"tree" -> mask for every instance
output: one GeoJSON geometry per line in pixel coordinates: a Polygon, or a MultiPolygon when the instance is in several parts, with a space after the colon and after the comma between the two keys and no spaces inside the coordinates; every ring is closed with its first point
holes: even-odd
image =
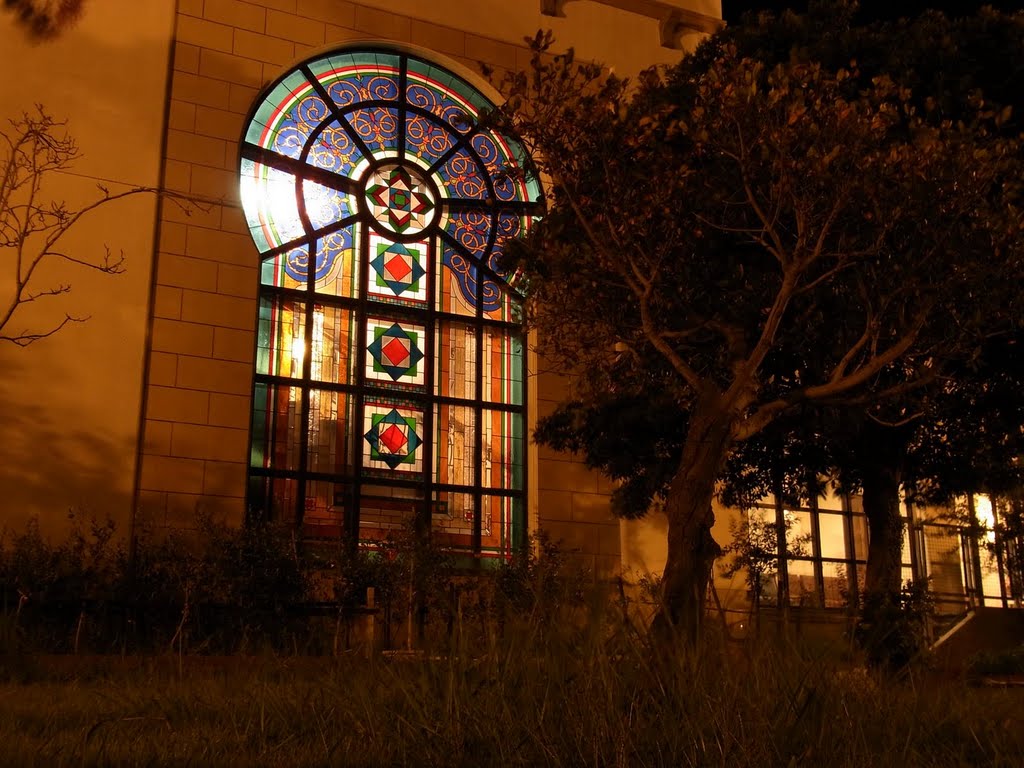
{"type": "Polygon", "coordinates": [[[883,76],[861,89],[857,71],[797,60],[770,66],[739,55],[734,45],[722,44],[662,75],[648,71],[635,88],[567,55],[547,58],[539,49],[530,74],[513,78],[508,109],[513,125],[532,147],[553,189],[548,215],[514,253],[530,282],[529,319],[538,329],[545,354],[566,368],[584,373],[583,403],[599,403],[661,394],[684,419],[679,434],[680,450],[663,491],[669,526],[663,605],[655,623],[697,638],[711,565],[719,550],[711,534],[714,486],[732,450],[802,403],[894,396],[933,376],[930,352],[920,341],[962,321],[974,307],[951,305],[955,278],[960,293],[1018,276],[1008,250],[991,259],[995,241],[1005,238],[1002,180],[1015,171],[1015,143],[992,135],[989,117],[979,108],[968,123],[930,125],[913,107],[907,92],[883,76]],[[881,374],[896,367],[907,373],[899,383],[871,392],[881,374]]]}
{"type": "MultiPolygon", "coordinates": [[[[1020,331],[1019,298],[1009,294],[994,302],[984,302],[985,285],[980,285],[981,294],[972,298],[976,313],[921,339],[932,350],[932,381],[881,402],[860,401],[823,413],[807,412],[812,424],[800,427],[801,435],[814,437],[840,487],[863,491],[864,509],[871,530],[862,619],[880,630],[869,638],[871,645],[888,630],[872,613],[895,616],[901,601],[901,564],[902,524],[899,495],[902,486],[912,501],[945,502],[953,495],[982,490],[1003,491],[1020,483],[1020,470],[1011,460],[1020,453],[1020,430],[1024,415],[1010,394],[1024,384],[1012,346],[1020,331]]],[[[747,53],[772,62],[799,55],[837,66],[854,59],[859,63],[862,85],[885,73],[910,90],[910,101],[930,124],[970,120],[979,108],[996,117],[989,129],[1012,138],[1020,133],[1024,70],[1008,64],[1024,44],[1024,16],[999,14],[989,10],[955,21],[935,12],[891,25],[837,24],[827,8],[817,7],[807,16],[785,15],[759,26],[730,31],[731,39],[747,53]]],[[[883,387],[901,378],[907,371],[892,366],[875,385],[883,387]]],[[[1003,190],[1009,199],[1020,199],[1016,180],[1006,179],[1003,190]]],[[[1013,208],[1002,226],[1011,232],[1015,225],[1013,208]]],[[[846,4],[849,15],[857,6],[846,4]]],[[[884,657],[884,648],[873,649],[884,657]]]]}
{"type": "Polygon", "coordinates": [[[53,38],[72,26],[80,17],[84,9],[86,0],[3,0],[2,8],[14,14],[19,24],[23,26],[31,39],[40,40],[53,38]]]}
{"type": "MultiPolygon", "coordinates": [[[[77,144],[66,130],[66,123],[54,119],[39,105],[34,111],[10,121],[10,130],[0,132],[0,267],[3,271],[0,286],[0,340],[23,347],[57,333],[70,323],[81,322],[88,318],[64,313],[63,318],[40,326],[25,325],[20,322],[20,312],[30,305],[50,301],[71,291],[70,283],[42,285],[40,278],[41,267],[50,262],[59,262],[111,275],[120,274],[124,268],[124,254],[113,255],[108,247],[98,259],[67,251],[67,236],[78,228],[80,222],[98,210],[120,199],[155,190],[136,186],[114,194],[101,185],[98,198],[76,208],[47,196],[47,182],[56,175],[71,168],[80,155],[77,144]]],[[[192,203],[185,196],[169,195],[169,200],[189,211],[192,203]]]]}

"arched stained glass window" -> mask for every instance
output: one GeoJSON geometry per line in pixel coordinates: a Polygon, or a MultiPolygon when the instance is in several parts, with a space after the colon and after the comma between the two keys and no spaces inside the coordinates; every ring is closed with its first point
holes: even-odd
{"type": "Polygon", "coordinates": [[[248,505],[252,517],[293,520],[309,536],[339,536],[376,540],[413,519],[428,520],[439,542],[484,556],[509,554],[525,531],[526,382],[516,277],[502,270],[500,257],[508,240],[524,233],[541,209],[540,185],[523,172],[528,160],[520,143],[479,124],[492,103],[466,80],[418,55],[401,50],[363,47],[319,55],[287,73],[262,93],[247,124],[241,151],[241,194],[248,225],[262,260],[248,505]]]}

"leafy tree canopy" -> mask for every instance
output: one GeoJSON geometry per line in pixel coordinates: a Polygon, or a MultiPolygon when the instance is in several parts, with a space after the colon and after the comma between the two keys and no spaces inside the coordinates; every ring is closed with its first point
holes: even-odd
{"type": "MultiPolygon", "coordinates": [[[[836,68],[804,55],[773,62],[744,55],[736,41],[725,36],[666,73],[649,72],[631,85],[566,56],[547,58],[539,49],[532,73],[513,79],[508,110],[515,128],[532,144],[553,189],[549,213],[515,255],[530,280],[529,316],[549,357],[566,369],[584,373],[580,398],[543,423],[540,436],[585,449],[593,463],[620,477],[637,477],[618,457],[623,433],[612,427],[626,403],[658,405],[629,432],[644,446],[633,455],[657,460],[649,478],[636,480],[619,501],[640,505],[646,492],[662,491],[669,520],[669,559],[665,577],[666,617],[693,628],[712,557],[710,498],[729,452],[801,405],[897,396],[935,378],[937,354],[976,344],[977,309],[983,293],[989,306],[1009,305],[1019,268],[1019,213],[1011,203],[1020,174],[1017,143],[1001,130],[1009,116],[974,97],[953,121],[917,105],[912,91],[888,73],[866,77],[854,60],[836,68]]],[[[890,45],[905,42],[894,28],[890,45]]]]}

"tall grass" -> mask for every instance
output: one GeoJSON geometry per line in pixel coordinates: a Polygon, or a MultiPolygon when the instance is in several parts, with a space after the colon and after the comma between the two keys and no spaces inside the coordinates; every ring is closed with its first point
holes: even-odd
{"type": "Polygon", "coordinates": [[[890,683],[787,648],[752,646],[673,655],[650,646],[640,637],[597,620],[572,628],[526,620],[493,635],[473,654],[456,638],[450,647],[410,658],[231,658],[220,664],[195,659],[181,667],[154,658],[131,670],[84,670],[63,680],[38,668],[0,685],[0,764],[21,766],[156,765],[662,766],[1019,766],[1024,764],[1024,695],[1014,690],[969,689],[957,681],[912,676],[890,683]]]}
{"type": "MultiPolygon", "coordinates": [[[[523,557],[471,580],[438,554],[398,543],[390,550],[331,562],[330,584],[341,611],[372,585],[398,617],[414,595],[425,610],[416,653],[307,656],[310,648],[274,641],[285,631],[313,638],[315,625],[288,630],[288,604],[309,598],[307,575],[324,564],[303,565],[289,541],[265,532],[220,533],[198,552],[164,544],[145,553],[129,584],[159,613],[149,632],[159,640],[134,647],[165,650],[164,655],[43,656],[28,651],[90,648],[78,639],[86,597],[95,603],[120,595],[119,558],[108,555],[104,527],[98,536],[75,535],[68,544],[51,547],[31,531],[0,550],[0,579],[29,600],[8,606],[0,621],[0,766],[228,765],[233,766],[717,766],[749,766],[1024,766],[1024,691],[969,689],[960,681],[911,674],[896,682],[859,673],[841,654],[815,654],[783,644],[734,645],[710,636],[702,649],[681,653],[653,643],[629,617],[637,613],[625,594],[593,584],[543,539],[523,557]],[[213,632],[202,623],[202,601],[214,599],[236,609],[237,620],[221,621],[213,632]],[[278,650],[263,656],[196,656],[255,647],[278,650]],[[71,605],[71,612],[33,614],[30,606],[71,605]],[[172,626],[191,633],[191,642],[166,643],[172,626]]],[[[98,633],[92,649],[111,648],[110,636],[98,633]]]]}

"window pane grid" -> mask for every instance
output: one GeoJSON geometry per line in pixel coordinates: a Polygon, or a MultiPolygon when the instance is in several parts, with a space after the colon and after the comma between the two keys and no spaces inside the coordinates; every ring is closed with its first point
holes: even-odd
{"type": "Polygon", "coordinates": [[[454,548],[488,556],[508,556],[525,534],[525,360],[519,332],[521,312],[500,259],[507,239],[523,234],[540,210],[540,188],[523,173],[526,155],[519,143],[476,124],[477,116],[492,105],[474,88],[457,76],[415,57],[383,49],[338,51],[317,57],[278,80],[257,101],[242,149],[243,206],[257,247],[263,252],[249,508],[256,514],[295,520],[309,536],[352,536],[366,543],[419,517],[454,548]]]}

